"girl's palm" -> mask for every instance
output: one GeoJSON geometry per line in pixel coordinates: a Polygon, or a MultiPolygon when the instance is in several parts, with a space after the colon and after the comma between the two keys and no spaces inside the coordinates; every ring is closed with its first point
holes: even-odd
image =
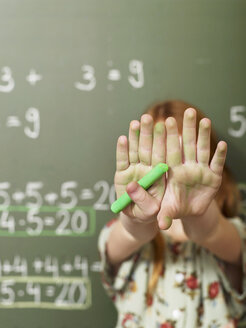
{"type": "MultiPolygon", "coordinates": [[[[117,198],[121,196],[125,191],[130,192],[134,186],[134,184],[127,186],[130,182],[139,180],[145,175],[157,164],[165,161],[165,126],[164,122],[157,123],[153,129],[153,120],[151,116],[146,114],[141,117],[141,122],[137,121],[131,121],[129,129],[129,142],[125,136],[120,136],[117,143],[116,158],[116,165],[117,167],[114,180],[117,198]]],[[[147,220],[150,217],[154,218],[159,211],[165,188],[165,179],[163,178],[154,183],[147,191],[142,190],[141,192],[139,201],[132,202],[123,212],[130,217],[147,220]]]]}
{"type": "Polygon", "coordinates": [[[198,137],[196,142],[196,111],[190,107],[184,112],[182,143],[181,148],[176,120],[171,117],[166,120],[167,138],[167,163],[169,167],[166,190],[161,205],[161,209],[157,217],[160,229],[167,229],[171,224],[171,219],[183,218],[190,216],[197,216],[201,215],[205,212],[218,190],[220,186],[222,178],[222,173],[226,155],[226,143],[222,141],[218,143],[215,153],[209,165],[210,151],[210,131],[211,127],[210,120],[205,118],[200,121],[198,137]]]}

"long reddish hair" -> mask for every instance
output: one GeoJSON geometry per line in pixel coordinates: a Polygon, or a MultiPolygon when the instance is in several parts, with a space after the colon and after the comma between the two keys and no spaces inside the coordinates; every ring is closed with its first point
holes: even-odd
{"type": "MultiPolygon", "coordinates": [[[[225,164],[223,172],[221,185],[215,199],[223,215],[227,218],[237,216],[240,208],[240,193],[235,180],[227,166],[225,164]]],[[[196,123],[198,132],[199,122],[202,118],[206,117],[200,109],[189,103],[179,100],[166,100],[168,101],[158,102],[148,108],[145,112],[151,115],[155,123],[162,120],[162,121],[171,116],[175,118],[177,122],[179,134],[182,134],[182,128],[184,111],[188,108],[193,107],[197,112],[197,119],[196,123]]],[[[165,244],[161,232],[158,232],[154,239],[152,240],[152,244],[154,251],[154,266],[152,275],[149,281],[147,295],[151,295],[155,289],[159,276],[163,273],[164,265],[165,244]]],[[[210,161],[217,146],[218,140],[216,136],[215,131],[211,128],[210,161]]]]}

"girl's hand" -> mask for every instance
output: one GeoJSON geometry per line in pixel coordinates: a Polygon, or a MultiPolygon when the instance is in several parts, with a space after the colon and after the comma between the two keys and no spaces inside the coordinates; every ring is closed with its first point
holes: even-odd
{"type": "Polygon", "coordinates": [[[133,202],[122,211],[126,216],[131,218],[134,223],[146,223],[155,222],[156,226],[156,216],[159,211],[165,188],[165,177],[161,178],[157,181],[146,191],[136,182],[149,172],[154,166],[160,162],[165,162],[165,126],[164,122],[158,122],[153,128],[153,118],[148,114],[143,114],[140,122],[135,120],[130,123],[129,130],[129,143],[127,140],[126,136],[120,136],[117,143],[116,160],[116,165],[117,167],[114,180],[116,193],[118,198],[126,191],[134,202],[133,202]]]}
{"type": "Polygon", "coordinates": [[[203,215],[206,211],[214,198],[221,184],[223,168],[226,156],[227,144],[223,141],[219,141],[214,155],[209,165],[210,151],[210,137],[211,123],[209,119],[205,118],[200,121],[198,137],[196,142],[196,111],[190,108],[185,111],[183,122],[182,149],[180,143],[176,120],[172,117],[168,118],[165,123],[167,132],[167,163],[169,167],[168,173],[166,190],[161,205],[161,209],[157,216],[159,229],[168,229],[171,225],[173,219],[181,218],[185,220],[186,217],[199,216],[203,215]]]}

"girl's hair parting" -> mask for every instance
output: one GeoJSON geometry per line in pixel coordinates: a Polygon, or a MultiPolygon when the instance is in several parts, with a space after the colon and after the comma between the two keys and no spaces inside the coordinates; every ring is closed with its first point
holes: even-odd
{"type": "MultiPolygon", "coordinates": [[[[227,166],[225,164],[223,172],[221,185],[215,199],[223,215],[227,218],[237,216],[239,212],[240,204],[240,193],[235,180],[227,166]]],[[[167,119],[167,117],[171,116],[175,118],[177,122],[179,132],[182,136],[182,128],[184,111],[188,108],[194,108],[197,113],[197,130],[198,132],[199,122],[202,118],[206,117],[201,110],[189,103],[179,100],[166,100],[168,101],[158,102],[148,108],[145,112],[149,114],[153,117],[154,123],[167,119]]],[[[158,232],[154,239],[153,238],[152,243],[154,254],[154,266],[151,278],[150,278],[148,286],[147,295],[153,294],[159,277],[164,272],[165,246],[164,239],[161,232],[158,232]]],[[[218,141],[214,130],[211,129],[210,159],[211,160],[217,146],[218,141]]]]}

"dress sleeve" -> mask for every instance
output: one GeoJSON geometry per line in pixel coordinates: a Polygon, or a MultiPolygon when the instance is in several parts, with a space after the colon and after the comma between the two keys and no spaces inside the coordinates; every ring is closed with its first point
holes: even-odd
{"type": "Polygon", "coordinates": [[[107,249],[106,247],[109,235],[117,219],[113,219],[104,226],[99,235],[98,244],[98,248],[100,255],[101,261],[102,279],[102,283],[108,295],[113,298],[119,292],[123,291],[131,280],[131,276],[139,260],[142,249],[141,249],[133,254],[127,259],[122,263],[116,272],[110,264],[108,260],[107,253],[107,249]]]}
{"type": "Polygon", "coordinates": [[[221,280],[222,286],[224,290],[228,304],[232,311],[232,315],[236,318],[241,318],[244,313],[245,315],[246,309],[246,224],[239,218],[234,218],[229,221],[234,225],[238,232],[241,240],[242,260],[242,284],[241,293],[232,287],[230,281],[227,276],[226,271],[226,266],[225,262],[215,257],[218,264],[217,269],[218,267],[218,274],[221,280]]]}

